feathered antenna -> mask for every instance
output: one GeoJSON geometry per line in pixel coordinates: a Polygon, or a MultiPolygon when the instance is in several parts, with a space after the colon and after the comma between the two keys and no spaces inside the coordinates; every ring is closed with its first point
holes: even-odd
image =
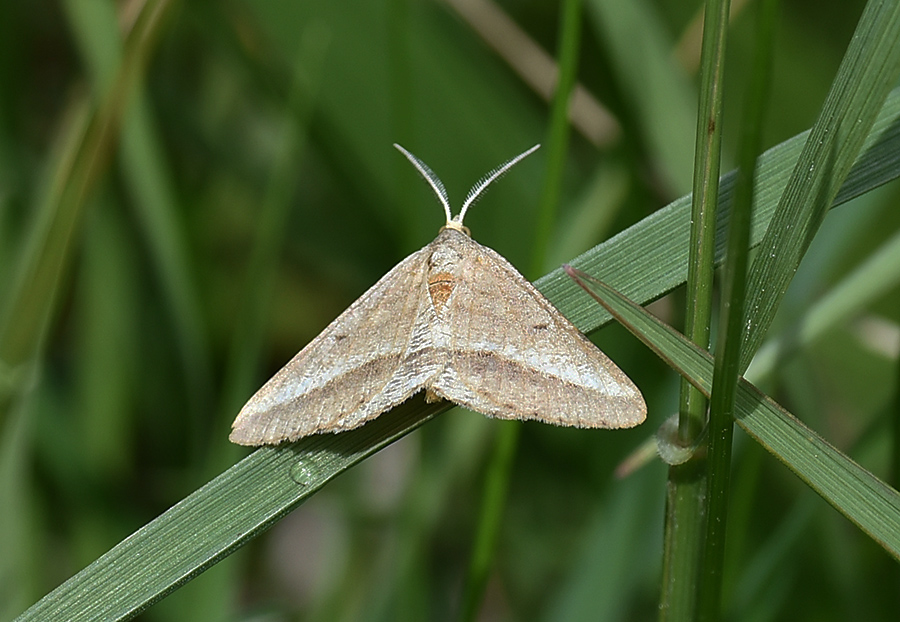
{"type": "Polygon", "coordinates": [[[501,177],[516,164],[523,159],[537,150],[541,146],[538,144],[500,165],[479,180],[472,188],[467,195],[460,212],[453,220],[461,226],[465,215],[468,209],[477,201],[488,186],[501,177]]]}
{"type": "Polygon", "coordinates": [[[536,145],[524,152],[505,162],[488,173],[475,184],[469,192],[457,217],[452,217],[448,194],[442,182],[437,176],[426,164],[396,142],[393,146],[403,153],[430,185],[440,201],[444,209],[446,217],[446,227],[464,231],[463,220],[468,209],[478,200],[489,185],[501,177],[517,163],[538,149],[540,145],[536,145]]]}
{"type": "Polygon", "coordinates": [[[448,194],[442,182],[432,170],[427,165],[406,149],[395,142],[394,147],[400,151],[409,160],[428,183],[436,194],[444,209],[446,217],[448,225],[452,220],[451,211],[448,194]]]}

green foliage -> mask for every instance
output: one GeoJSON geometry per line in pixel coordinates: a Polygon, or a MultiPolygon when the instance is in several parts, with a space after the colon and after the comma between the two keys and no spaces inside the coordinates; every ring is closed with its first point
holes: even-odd
{"type": "MultiPolygon", "coordinates": [[[[549,136],[551,109],[501,49],[496,15],[468,13],[463,3],[363,2],[100,3],[71,0],[60,4],[4,3],[0,9],[0,492],[0,619],[85,619],[214,620],[264,617],[334,620],[454,619],[459,613],[497,423],[458,409],[445,413],[416,399],[357,431],[244,454],[227,442],[228,424],[252,391],[400,258],[430,241],[443,221],[439,207],[391,143],[399,142],[420,156],[442,177],[454,202],[489,168],[549,136]]],[[[897,3],[872,3],[852,44],[860,3],[784,7],[776,31],[770,109],[754,183],[747,313],[752,320],[741,355],[761,351],[735,395],[737,416],[722,583],[722,608],[736,619],[897,619],[898,549],[897,453],[897,234],[896,184],[882,185],[900,175],[900,92],[884,95],[897,76],[897,3]]],[[[580,116],[553,157],[553,193],[544,187],[550,153],[538,151],[497,184],[466,219],[475,237],[524,269],[559,256],[629,297],[679,329],[689,254],[690,180],[696,93],[679,39],[692,28],[684,2],[584,1],[573,115],[595,115],[600,101],[613,121],[608,134],[585,136],[580,116]],[[539,206],[542,191],[559,195],[558,205],[539,206]]],[[[520,428],[482,610],[506,619],[652,619],[658,616],[666,471],[657,460],[619,481],[613,469],[678,408],[677,375],[622,328],[610,325],[594,337],[644,391],[651,413],[644,427],[622,432],[570,430],[528,423],[520,428]]],[[[733,162],[755,34],[752,20],[740,13],[730,21],[722,133],[724,163],[733,162]]],[[[558,268],[538,280],[539,288],[584,331],[606,327],[612,318],[558,268]]],[[[556,54],[562,10],[556,3],[505,4],[504,9],[532,43],[556,54]]],[[[708,394],[713,362],[665,328],[644,324],[662,354],[708,394]]],[[[722,265],[736,177],[728,172],[719,186],[715,262],[722,265]]]]}

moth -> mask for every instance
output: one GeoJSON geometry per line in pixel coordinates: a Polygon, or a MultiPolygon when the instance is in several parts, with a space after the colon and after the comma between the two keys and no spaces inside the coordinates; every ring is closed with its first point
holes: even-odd
{"type": "Polygon", "coordinates": [[[267,382],[244,406],[233,424],[229,440],[242,445],[276,444],[319,433],[353,430],[424,390],[427,401],[446,400],[494,418],[536,420],[551,424],[589,428],[627,428],[643,422],[647,411],[641,393],[626,375],[591,342],[500,254],[474,241],[463,223],[464,215],[491,183],[539,147],[533,147],[491,171],[471,189],[458,215],[453,218],[445,186],[429,167],[401,146],[395,144],[430,185],[444,209],[446,221],[435,240],[399,263],[337,318],[267,382]]]}

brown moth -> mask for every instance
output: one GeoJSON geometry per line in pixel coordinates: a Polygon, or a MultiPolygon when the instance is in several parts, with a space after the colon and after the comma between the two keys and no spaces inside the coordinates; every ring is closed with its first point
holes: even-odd
{"type": "Polygon", "coordinates": [[[424,390],[428,401],[444,399],[495,418],[536,420],[551,424],[592,428],[626,428],[643,422],[647,410],[640,392],[625,374],[594,345],[500,254],[473,241],[462,223],[465,213],[489,185],[538,147],[530,149],[493,170],[471,189],[458,216],[452,218],[447,193],[441,181],[426,165],[399,145],[395,145],[426,179],[443,205],[447,222],[433,242],[403,260],[357,300],[265,384],[245,405],[233,423],[230,441],[244,445],[276,444],[313,434],[354,429],[424,390]]]}

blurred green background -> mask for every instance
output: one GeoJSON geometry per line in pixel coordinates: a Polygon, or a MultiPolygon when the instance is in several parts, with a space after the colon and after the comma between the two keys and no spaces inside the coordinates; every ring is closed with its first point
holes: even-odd
{"type": "MultiPolygon", "coordinates": [[[[29,393],[1,424],[4,492],[0,618],[9,619],[247,452],[226,442],[230,421],[256,388],[401,258],[433,239],[444,218],[431,192],[391,143],[398,141],[430,165],[445,183],[455,208],[481,174],[547,137],[549,105],[541,85],[552,85],[560,6],[547,1],[240,1],[171,3],[148,50],[147,67],[72,229],[48,319],[37,367],[1,369],[6,387],[28,378],[29,393]]],[[[477,519],[484,467],[498,424],[457,408],[350,471],[254,542],[142,614],[145,620],[447,620],[455,617],[477,519]]],[[[585,0],[578,79],[564,184],[546,264],[539,270],[532,259],[546,154],[539,150],[492,188],[465,219],[474,235],[534,279],[689,191],[695,127],[698,1],[585,0]]],[[[584,431],[525,424],[482,620],[643,620],[657,617],[666,469],[656,460],[622,480],[612,473],[677,407],[678,378],[619,326],[611,326],[592,336],[643,390],[650,410],[648,423],[632,431],[584,431]]],[[[85,110],[103,103],[123,56],[122,45],[142,2],[43,1],[0,4],[0,296],[9,296],[36,223],[65,173],[67,146],[78,139],[85,110]]],[[[735,619],[893,620],[900,611],[897,563],[739,433],[724,610],[735,619]]],[[[897,292],[851,324],[776,368],[766,389],[836,445],[879,475],[888,471],[889,449],[883,417],[896,383],[897,292]]],[[[865,3],[821,3],[798,0],[782,4],[765,145],[772,146],[811,126],[865,3]]],[[[831,213],[784,302],[782,329],[898,228],[896,183],[831,213]]],[[[752,40],[742,3],[736,3],[727,66],[724,170],[730,169],[752,40]]],[[[653,304],[653,311],[677,327],[682,304],[678,292],[653,304]]]]}

